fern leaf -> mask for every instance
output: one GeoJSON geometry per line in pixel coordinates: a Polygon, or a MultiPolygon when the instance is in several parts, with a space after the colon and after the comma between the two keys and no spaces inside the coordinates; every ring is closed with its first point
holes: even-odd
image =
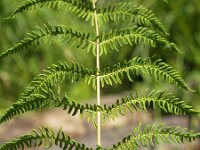
{"type": "Polygon", "coordinates": [[[153,105],[154,109],[158,109],[156,108],[158,107],[167,113],[178,114],[176,115],[195,114],[199,114],[200,112],[195,111],[192,106],[191,106],[187,104],[183,101],[176,97],[171,94],[169,94],[164,91],[158,91],[154,90],[150,92],[143,92],[140,96],[138,92],[136,95],[137,96],[133,96],[132,92],[128,98],[128,96],[116,101],[116,103],[111,106],[108,107],[105,105],[102,112],[101,111],[102,118],[101,118],[103,123],[111,118],[114,120],[119,115],[125,115],[128,109],[131,113],[132,111],[141,109],[145,110],[151,105],[153,105]]]}
{"type": "Polygon", "coordinates": [[[151,58],[150,57],[148,58],[143,59],[140,57],[136,57],[126,62],[126,61],[122,64],[117,64],[112,67],[113,68],[105,68],[104,71],[100,73],[100,75],[102,87],[106,84],[107,85],[112,85],[113,83],[120,84],[122,83],[121,78],[126,74],[129,80],[132,81],[132,75],[137,75],[140,73],[149,75],[153,77],[157,80],[163,79],[164,80],[179,87],[188,91],[194,91],[192,90],[191,90],[182,78],[177,71],[167,64],[161,61],[163,60],[159,59],[159,60],[153,62],[151,58]]]}
{"type": "Polygon", "coordinates": [[[20,6],[11,14],[9,18],[13,18],[14,17],[18,14],[28,10],[35,9],[43,7],[52,8],[64,8],[66,12],[67,11],[76,14],[77,14],[77,16],[83,19],[88,20],[91,18],[92,4],[90,3],[85,3],[84,1],[78,0],[29,0],[25,2],[20,6]]]}
{"type": "Polygon", "coordinates": [[[65,96],[62,101],[62,103],[60,103],[59,107],[63,108],[63,110],[67,110],[68,112],[66,113],[71,114],[72,114],[72,116],[76,115],[77,113],[81,113],[80,114],[82,118],[85,118],[89,121],[87,122],[92,122],[95,127],[97,127],[97,121],[96,123],[97,114],[100,110],[101,113],[103,110],[104,109],[100,106],[95,104],[91,105],[93,104],[88,104],[82,105],[74,101],[71,101],[65,96]]]}
{"type": "Polygon", "coordinates": [[[132,134],[126,137],[121,141],[123,142],[119,142],[110,149],[117,150],[121,150],[121,149],[125,150],[132,149],[136,149],[139,147],[144,147],[153,146],[162,142],[167,143],[183,143],[186,141],[192,142],[193,141],[198,138],[200,138],[200,133],[195,133],[191,131],[187,131],[187,130],[180,127],[167,127],[163,125],[148,125],[143,128],[142,128],[140,124],[139,126],[135,128],[132,134]]]}
{"type": "Polygon", "coordinates": [[[180,51],[176,46],[175,44],[170,42],[155,31],[148,28],[144,27],[135,26],[135,27],[129,29],[123,30],[117,30],[111,31],[108,34],[104,33],[99,37],[100,41],[100,44],[99,42],[102,51],[107,52],[107,49],[118,51],[119,47],[121,47],[125,45],[137,45],[142,44],[145,46],[158,47],[162,47],[172,49],[172,50],[180,52],[180,51]]]}
{"type": "Polygon", "coordinates": [[[66,80],[70,81],[72,83],[82,78],[85,78],[85,82],[87,81],[88,84],[90,84],[90,82],[95,82],[95,77],[94,72],[86,68],[82,65],[80,65],[77,63],[73,63],[70,65],[66,64],[68,63],[61,62],[60,63],[56,65],[56,64],[51,65],[47,70],[44,70],[44,74],[41,74],[36,77],[35,77],[33,81],[31,81],[30,85],[26,87],[25,91],[22,93],[22,97],[30,96],[32,94],[48,94],[49,89],[55,85],[63,82],[66,80]]]}
{"type": "Polygon", "coordinates": [[[29,111],[40,109],[47,106],[47,105],[52,107],[56,107],[57,105],[61,105],[56,100],[48,96],[48,97],[43,95],[35,94],[36,95],[32,95],[32,97],[25,97],[27,98],[23,100],[25,101],[18,101],[15,103],[9,108],[6,111],[1,117],[0,120],[0,124],[13,118],[14,116],[22,114],[29,111]]]}
{"type": "Polygon", "coordinates": [[[112,22],[119,21],[125,21],[129,20],[132,21],[141,26],[154,27],[154,29],[159,31],[163,33],[164,34],[168,35],[168,34],[164,26],[161,22],[155,15],[152,11],[142,6],[132,6],[132,4],[131,3],[127,3],[121,2],[123,3],[120,3],[116,6],[111,5],[105,8],[99,9],[97,9],[97,12],[99,19],[105,22],[114,21],[112,22]]]}
{"type": "Polygon", "coordinates": [[[71,45],[76,45],[77,47],[84,48],[88,47],[89,41],[89,34],[81,33],[72,29],[73,28],[68,27],[64,25],[52,25],[48,24],[48,25],[45,24],[43,28],[39,28],[37,31],[33,31],[30,33],[28,33],[28,37],[22,40],[14,46],[10,48],[4,52],[0,54],[0,59],[10,54],[16,53],[23,50],[26,50],[31,47],[35,47],[41,44],[49,44],[57,42],[57,43],[64,42],[65,42],[71,45]]]}
{"type": "Polygon", "coordinates": [[[99,111],[103,111],[103,109],[101,106],[88,104],[82,105],[74,101],[70,101],[68,97],[66,95],[62,98],[56,98],[52,91],[48,93],[49,94],[43,95],[36,94],[31,96],[33,97],[26,97],[22,100],[15,103],[9,108],[7,110],[1,117],[0,120],[0,124],[13,118],[14,116],[19,115],[25,113],[29,111],[32,111],[48,107],[49,108],[61,107],[63,110],[67,110],[68,111],[67,113],[72,115],[73,116],[77,114],[78,112],[83,118],[83,116],[93,123],[94,126],[96,126],[96,120],[97,112],[99,111]]]}
{"type": "Polygon", "coordinates": [[[60,102],[58,103],[62,102],[57,100],[52,96],[51,88],[55,85],[62,82],[67,79],[71,82],[77,81],[81,78],[86,78],[87,82],[91,81],[95,82],[96,81],[91,79],[95,78],[95,76],[93,76],[94,73],[81,65],[72,63],[72,65],[68,65],[67,63],[60,63],[57,65],[53,65],[49,67],[48,68],[48,69],[44,71],[46,73],[38,75],[30,84],[21,95],[17,103],[7,110],[5,114],[1,117],[0,122],[1,123],[10,119],[15,115],[23,113],[27,111],[31,111],[40,108],[40,103],[42,108],[43,107],[53,102],[55,108],[58,104],[59,107],[62,103],[60,104],[54,102],[60,102]]]}
{"type": "Polygon", "coordinates": [[[74,140],[73,140],[60,129],[58,133],[55,133],[52,129],[45,127],[40,127],[38,131],[36,130],[32,130],[32,132],[19,137],[15,139],[0,146],[0,150],[16,150],[20,149],[25,150],[26,148],[37,147],[43,146],[45,148],[49,148],[55,145],[63,149],[76,149],[87,150],[91,150],[93,149],[88,147],[84,144],[79,143],[74,140]]]}
{"type": "MultiPolygon", "coordinates": [[[[181,115],[186,114],[198,113],[190,106],[181,101],[177,98],[171,95],[166,95],[161,92],[150,92],[150,93],[137,98],[132,97],[122,98],[122,102],[118,101],[110,107],[103,107],[96,105],[87,105],[85,106],[71,102],[66,98],[63,100],[58,100],[52,97],[48,98],[51,91],[51,87],[58,83],[62,82],[67,78],[71,81],[77,80],[81,77],[85,77],[87,83],[92,81],[94,85],[96,80],[95,73],[87,69],[76,64],[72,64],[72,66],[68,66],[67,64],[61,63],[58,65],[53,65],[47,70],[47,74],[43,74],[36,77],[26,89],[19,100],[9,109],[1,119],[0,123],[8,120],[15,115],[23,113],[27,111],[31,111],[39,108],[39,104],[43,104],[42,107],[47,106],[45,105],[51,102],[54,104],[53,107],[58,107],[63,106],[63,110],[69,108],[68,113],[72,113],[74,116],[79,110],[81,115],[87,117],[88,121],[92,121],[95,126],[96,124],[96,115],[99,110],[102,114],[102,123],[107,119],[111,118],[115,119],[118,113],[125,114],[127,107],[131,112],[135,107],[135,109],[140,108],[144,109],[151,104],[154,106],[158,105],[163,110],[170,113],[181,114],[181,115]],[[39,98],[34,96],[38,94],[46,96],[47,97],[39,98]],[[58,101],[60,103],[54,103],[58,101]]],[[[119,76],[123,76],[124,72],[129,76],[129,79],[131,79],[130,72],[138,73],[138,71],[142,70],[139,65],[141,65],[144,67],[143,69],[147,70],[155,76],[155,72],[161,72],[151,68],[150,70],[148,67],[153,64],[149,60],[149,58],[144,60],[140,58],[136,58],[130,61],[134,62],[134,67],[136,64],[136,69],[132,66],[127,64],[123,66],[116,66],[111,70],[115,71],[109,71],[106,69],[107,74],[100,74],[101,83],[112,84],[113,80],[116,83],[122,82],[119,76]],[[143,65],[147,65],[145,68],[143,65]]]]}

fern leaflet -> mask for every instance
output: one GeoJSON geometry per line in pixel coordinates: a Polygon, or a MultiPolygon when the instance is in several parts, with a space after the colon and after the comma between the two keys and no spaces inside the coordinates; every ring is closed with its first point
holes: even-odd
{"type": "Polygon", "coordinates": [[[168,35],[168,34],[164,26],[160,21],[158,18],[156,18],[154,13],[150,10],[142,6],[130,6],[133,4],[129,3],[126,3],[122,2],[115,6],[111,5],[105,8],[99,9],[97,9],[97,13],[100,21],[101,23],[101,20],[105,22],[113,21],[113,22],[121,20],[124,21],[130,20],[141,26],[147,26],[154,27],[154,29],[159,31],[163,33],[164,34],[168,35]]]}
{"type": "Polygon", "coordinates": [[[153,77],[157,80],[158,80],[162,79],[172,84],[174,84],[178,87],[180,87],[188,91],[194,91],[192,90],[191,90],[182,78],[177,71],[167,64],[161,61],[163,60],[159,59],[159,60],[153,62],[151,58],[150,57],[148,58],[143,59],[140,57],[136,57],[128,61],[123,62],[125,63],[123,64],[117,64],[115,65],[111,68],[105,68],[103,72],[100,73],[102,87],[104,87],[105,84],[110,85],[114,84],[112,83],[120,84],[122,83],[121,78],[122,76],[123,78],[125,73],[126,74],[129,80],[133,82],[131,74],[135,74],[137,75],[140,73],[149,75],[153,77]]]}
{"type": "Polygon", "coordinates": [[[22,114],[26,112],[34,110],[44,108],[42,107],[52,106],[50,107],[55,107],[60,104],[59,103],[57,100],[53,99],[53,97],[48,96],[48,97],[43,95],[35,94],[36,95],[32,95],[32,97],[27,97],[23,100],[25,101],[18,101],[15,103],[9,108],[8,108],[4,114],[4,115],[1,116],[0,120],[0,124],[13,118],[14,116],[22,114]]]}
{"type": "Polygon", "coordinates": [[[108,107],[105,104],[103,110],[102,112],[101,110],[102,118],[102,123],[104,123],[111,118],[114,120],[119,114],[122,115],[126,115],[127,109],[131,112],[141,109],[146,110],[149,106],[153,105],[153,108],[156,109],[159,107],[167,113],[178,114],[176,115],[195,114],[199,114],[200,112],[197,111],[193,109],[193,107],[187,104],[183,101],[176,97],[171,94],[168,94],[164,91],[158,91],[154,90],[150,92],[143,92],[141,95],[137,92],[136,91],[136,96],[133,96],[132,92],[128,98],[128,96],[116,101],[116,103],[108,107]]]}
{"type": "Polygon", "coordinates": [[[65,11],[67,11],[75,14],[79,17],[83,19],[88,20],[91,18],[92,4],[90,3],[85,3],[84,1],[78,0],[29,0],[25,2],[20,6],[11,14],[9,18],[13,18],[14,17],[18,14],[28,10],[44,7],[53,8],[60,8],[64,7],[65,11]]]}
{"type": "Polygon", "coordinates": [[[76,45],[76,47],[85,48],[89,46],[89,39],[90,35],[85,33],[81,33],[72,29],[73,28],[68,27],[64,25],[53,25],[47,24],[49,25],[44,24],[44,28],[38,28],[38,30],[37,31],[33,31],[30,33],[28,33],[28,37],[22,40],[14,46],[11,48],[0,54],[0,59],[10,54],[16,53],[20,51],[28,49],[30,47],[35,47],[41,44],[47,44],[65,42],[71,45],[76,45]]]}
{"type": "Polygon", "coordinates": [[[145,146],[145,147],[149,146],[153,146],[162,142],[167,143],[184,143],[185,141],[189,141],[191,142],[198,138],[200,138],[200,133],[194,133],[191,131],[187,131],[187,130],[180,127],[167,127],[163,125],[149,125],[145,126],[142,130],[141,125],[139,125],[139,126],[135,128],[132,134],[126,137],[121,141],[123,142],[119,142],[110,149],[111,150],[121,150],[138,149],[138,147],[145,146]]]}
{"type": "Polygon", "coordinates": [[[95,81],[91,79],[95,78],[94,73],[95,75],[94,71],[92,71],[86,68],[82,65],[80,65],[77,63],[73,63],[70,65],[66,64],[68,63],[60,62],[60,63],[56,65],[56,64],[51,65],[47,70],[44,70],[44,74],[41,74],[34,78],[34,79],[30,84],[25,90],[22,94],[22,97],[30,96],[32,94],[48,94],[49,89],[59,83],[61,83],[66,80],[66,79],[72,83],[72,82],[77,81],[82,78],[86,78],[85,79],[86,82],[87,80],[88,84],[92,81],[94,85],[94,83],[95,81]]]}
{"type": "Polygon", "coordinates": [[[134,27],[129,29],[123,30],[117,30],[111,31],[108,34],[104,33],[99,37],[100,41],[100,44],[99,42],[102,51],[106,53],[107,51],[107,49],[118,51],[119,47],[121,47],[125,45],[136,45],[143,44],[144,46],[159,47],[164,47],[169,48],[175,51],[180,52],[180,51],[175,44],[170,42],[159,34],[153,30],[143,27],[136,26],[134,27]]]}
{"type": "Polygon", "coordinates": [[[95,122],[96,115],[99,110],[103,111],[103,109],[101,106],[88,104],[82,105],[73,101],[70,101],[66,94],[65,95],[62,99],[60,98],[56,98],[52,91],[48,93],[49,94],[43,95],[36,94],[31,96],[33,97],[24,97],[26,98],[22,101],[18,101],[15,103],[9,108],[7,110],[4,114],[0,119],[0,124],[13,118],[14,116],[22,114],[26,112],[44,108],[44,107],[48,107],[52,108],[59,107],[63,108],[63,110],[67,110],[68,108],[68,114],[72,114],[72,116],[76,115],[79,111],[80,115],[87,117],[88,121],[90,121],[90,119],[93,123],[95,127],[96,125],[96,120],[95,122]]]}

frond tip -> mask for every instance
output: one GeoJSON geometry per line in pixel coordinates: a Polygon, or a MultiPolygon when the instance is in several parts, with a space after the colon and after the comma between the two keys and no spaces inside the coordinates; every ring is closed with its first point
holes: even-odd
{"type": "Polygon", "coordinates": [[[58,133],[53,133],[55,132],[51,129],[46,127],[41,127],[43,128],[39,128],[39,131],[33,130],[32,133],[26,134],[15,139],[13,141],[7,142],[4,144],[0,146],[0,150],[16,150],[20,149],[25,150],[26,148],[44,146],[42,147],[49,148],[53,146],[53,144],[54,144],[59,147],[65,149],[71,149],[75,148],[76,149],[87,150],[91,150],[93,149],[88,147],[84,144],[82,144],[77,142],[73,140],[60,129],[58,133]]]}
{"type": "Polygon", "coordinates": [[[148,125],[143,128],[142,128],[140,124],[139,126],[135,128],[131,135],[128,136],[123,139],[122,142],[119,142],[110,149],[116,150],[120,150],[136,149],[139,147],[144,147],[153,146],[162,142],[167,143],[183,143],[186,141],[192,142],[193,141],[198,138],[200,138],[200,133],[195,133],[191,131],[187,131],[187,130],[180,127],[167,127],[163,125],[148,125]]]}

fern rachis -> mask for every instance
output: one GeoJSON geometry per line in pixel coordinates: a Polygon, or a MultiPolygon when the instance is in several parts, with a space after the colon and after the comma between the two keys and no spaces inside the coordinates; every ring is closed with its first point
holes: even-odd
{"type": "MultiPolygon", "coordinates": [[[[0,124],[10,120],[15,116],[23,114],[27,112],[45,108],[47,107],[52,108],[59,107],[66,111],[73,116],[78,114],[92,122],[97,129],[97,145],[95,149],[99,150],[103,149],[101,146],[101,126],[110,119],[114,119],[120,115],[126,115],[127,110],[133,113],[138,110],[145,110],[152,105],[154,109],[160,109],[168,113],[179,115],[193,115],[200,114],[194,108],[172,94],[161,90],[154,90],[147,92],[136,91],[135,94],[131,93],[129,97],[123,97],[110,106],[105,105],[101,105],[100,89],[106,86],[113,86],[113,83],[118,84],[122,84],[125,75],[129,81],[133,81],[133,77],[140,74],[149,75],[157,80],[161,79],[187,91],[193,92],[176,70],[160,59],[155,61],[152,57],[147,58],[135,57],[123,63],[119,63],[103,69],[101,67],[100,56],[110,51],[108,50],[119,51],[125,45],[135,46],[140,45],[149,46],[160,49],[165,48],[171,49],[179,52],[180,51],[175,44],[165,38],[168,34],[164,26],[152,11],[142,6],[136,6],[132,7],[131,3],[122,2],[116,5],[104,7],[99,7],[98,0],[85,1],[79,0],[28,0],[20,6],[11,14],[10,19],[19,14],[32,9],[36,9],[45,7],[52,8],[63,8],[67,11],[86,21],[91,20],[91,26],[95,31],[92,33],[86,33],[78,31],[73,28],[66,25],[45,25],[41,28],[28,34],[28,37],[4,52],[0,54],[0,59],[31,47],[35,47],[45,43],[50,44],[54,42],[65,42],[80,49],[85,49],[89,52],[92,51],[96,58],[96,69],[89,69],[77,63],[68,64],[63,62],[52,65],[39,75],[29,84],[21,95],[18,101],[11,106],[0,118],[0,124]],[[97,92],[97,103],[92,105],[88,104],[83,105],[71,100],[67,97],[67,93],[63,96],[55,93],[53,87],[65,81],[72,82],[78,81],[83,78],[85,84],[92,85],[97,92]],[[107,33],[101,30],[101,25],[111,22],[125,21],[128,20],[133,23],[125,29],[114,29],[107,33]]],[[[135,127],[133,133],[123,139],[122,141],[115,144],[109,150],[131,149],[136,149],[141,146],[153,146],[161,142],[168,143],[183,143],[186,141],[192,141],[200,137],[200,133],[196,133],[177,127],[168,127],[164,125],[148,125],[143,128],[140,123],[139,127],[135,127]]],[[[60,129],[58,133],[46,127],[42,127],[38,131],[34,130],[30,133],[17,138],[0,146],[0,150],[14,150],[40,146],[49,147],[56,145],[63,149],[91,150],[94,149],[73,140],[60,129]]]]}

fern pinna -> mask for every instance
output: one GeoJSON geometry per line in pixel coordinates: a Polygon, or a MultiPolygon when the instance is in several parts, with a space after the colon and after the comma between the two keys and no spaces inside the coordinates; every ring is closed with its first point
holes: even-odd
{"type": "MultiPolygon", "coordinates": [[[[97,0],[29,0],[20,5],[8,18],[12,18],[19,14],[29,10],[42,8],[44,7],[57,9],[61,8],[73,14],[87,22],[91,21],[91,27],[95,29],[93,33],[86,33],[78,31],[66,25],[55,25],[48,23],[27,34],[28,36],[12,47],[0,54],[0,60],[11,54],[26,50],[30,47],[36,47],[42,44],[50,44],[54,42],[64,42],[87,52],[92,52],[96,58],[96,69],[89,69],[78,63],[71,63],[61,62],[51,65],[41,74],[36,77],[26,88],[19,99],[1,116],[0,121],[1,124],[11,119],[15,116],[31,111],[48,107],[52,108],[59,107],[73,115],[79,114],[93,123],[97,130],[97,146],[95,149],[106,149],[101,146],[101,126],[110,119],[114,119],[120,115],[126,115],[127,111],[133,112],[140,109],[147,110],[147,107],[151,106],[155,109],[159,108],[167,113],[179,115],[191,115],[200,114],[194,108],[172,94],[162,90],[140,91],[139,90],[132,93],[128,97],[123,97],[110,106],[102,106],[100,102],[100,89],[107,85],[108,86],[115,84],[122,84],[125,77],[127,77],[129,81],[133,81],[135,75],[142,74],[148,75],[154,79],[165,81],[187,91],[193,92],[175,69],[164,62],[160,59],[155,61],[153,57],[146,58],[136,57],[122,63],[118,63],[110,67],[100,69],[100,56],[111,51],[120,52],[122,46],[127,45],[142,45],[162,49],[163,48],[180,52],[180,51],[174,43],[168,41],[166,37],[168,34],[164,26],[152,11],[142,6],[135,6],[131,3],[122,2],[104,7],[99,8],[97,0]],[[82,80],[86,84],[92,85],[97,92],[97,104],[87,104],[83,105],[69,99],[65,93],[63,97],[53,92],[53,87],[60,84],[66,80],[72,82],[82,80]],[[100,31],[101,25],[111,22],[120,22],[130,21],[131,25],[126,28],[110,30],[110,32],[100,31]]],[[[179,127],[168,127],[164,125],[152,125],[142,126],[141,124],[134,128],[133,132],[121,141],[114,145],[108,150],[133,149],[137,149],[142,146],[153,146],[161,142],[168,143],[183,143],[186,141],[192,141],[200,137],[200,133],[195,133],[179,127]]],[[[63,149],[72,149],[89,150],[94,148],[88,147],[84,144],[76,142],[60,129],[58,133],[46,127],[40,128],[1,145],[0,150],[11,150],[24,149],[27,147],[33,147],[44,146],[45,149],[55,145],[63,149]]]]}

